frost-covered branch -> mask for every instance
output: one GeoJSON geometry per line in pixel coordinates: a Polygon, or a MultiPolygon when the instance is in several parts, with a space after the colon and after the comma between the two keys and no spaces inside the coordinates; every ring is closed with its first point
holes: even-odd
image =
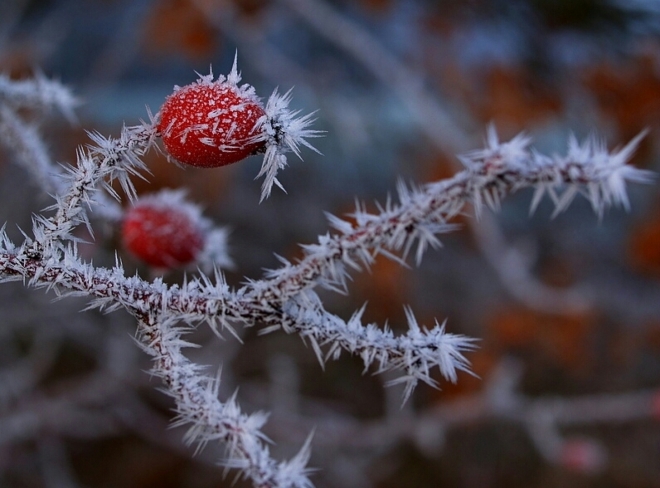
{"type": "Polygon", "coordinates": [[[470,204],[480,213],[485,205],[494,210],[498,209],[501,200],[507,195],[524,188],[536,188],[531,207],[532,212],[546,193],[555,202],[555,214],[565,210],[577,194],[586,195],[599,217],[609,207],[614,205],[629,206],[626,188],[628,182],[644,183],[650,181],[651,173],[626,164],[639,142],[641,135],[620,150],[609,153],[601,143],[591,139],[581,144],[571,137],[567,154],[563,156],[546,157],[529,149],[529,139],[521,135],[506,143],[499,143],[495,131],[491,127],[486,148],[468,154],[459,158],[466,169],[451,178],[426,185],[418,190],[399,185],[399,204],[395,205],[388,201],[378,214],[369,214],[358,208],[354,214],[355,224],[330,215],[330,224],[338,230],[337,234],[320,236],[317,244],[303,246],[306,255],[296,264],[287,263],[281,268],[270,272],[268,281],[247,285],[243,291],[246,295],[255,294],[266,300],[275,299],[283,302],[318,283],[328,287],[345,289],[346,269],[370,265],[379,252],[391,257],[393,252],[401,252],[404,259],[412,248],[416,247],[416,260],[418,264],[427,248],[440,245],[436,235],[456,229],[450,221],[470,204]]]}
{"type": "Polygon", "coordinates": [[[189,443],[197,442],[201,448],[210,441],[223,441],[227,447],[227,459],[223,462],[227,467],[239,469],[246,479],[250,479],[255,487],[266,488],[273,487],[292,487],[307,488],[312,486],[306,466],[310,452],[309,440],[291,461],[278,463],[272,459],[265,444],[267,440],[261,430],[268,416],[263,413],[243,414],[234,396],[224,403],[217,398],[221,379],[207,376],[202,372],[204,368],[191,362],[181,353],[181,348],[194,345],[181,340],[181,336],[189,331],[185,328],[177,327],[176,320],[168,320],[154,312],[139,320],[138,337],[144,350],[154,358],[153,375],[161,377],[167,388],[167,393],[175,400],[177,416],[176,425],[191,425],[184,439],[189,443]]]}
{"type": "Polygon", "coordinates": [[[106,138],[96,133],[89,134],[94,144],[88,146],[88,150],[79,149],[77,165],[66,169],[64,188],[65,192],[56,196],[56,202],[45,211],[55,211],[55,215],[48,218],[41,216],[35,217],[33,228],[34,240],[25,251],[29,257],[49,256],[53,253],[63,251],[63,241],[72,239],[71,231],[82,222],[90,228],[87,209],[95,200],[93,195],[99,185],[110,194],[119,197],[111,186],[112,180],[117,179],[128,198],[136,198],[130,176],[139,176],[139,172],[147,169],[140,157],[153,145],[156,131],[153,125],[145,123],[138,126],[123,128],[119,139],[106,138]]]}
{"type": "Polygon", "coordinates": [[[436,234],[454,228],[447,222],[470,202],[480,211],[484,203],[495,209],[506,194],[524,187],[536,187],[533,207],[545,191],[555,200],[557,211],[563,210],[578,193],[585,193],[599,215],[608,205],[618,204],[627,205],[625,181],[645,182],[650,175],[625,164],[638,140],[610,154],[592,140],[582,144],[572,141],[567,156],[550,158],[528,151],[526,138],[519,137],[507,143],[500,143],[491,131],[487,147],[461,158],[467,169],[450,179],[428,185],[418,190],[399,189],[400,205],[387,204],[380,214],[373,215],[358,211],[354,225],[333,217],[331,222],[340,232],[331,236],[320,236],[318,244],[305,246],[306,256],[297,264],[286,263],[282,268],[270,272],[266,279],[252,282],[236,292],[230,292],[220,279],[215,285],[204,279],[192,279],[182,286],[143,282],[137,278],[125,278],[120,267],[112,271],[92,268],[77,261],[73,253],[66,253],[63,266],[46,266],[42,263],[20,260],[17,255],[4,254],[4,274],[30,278],[36,284],[59,285],[77,292],[86,292],[96,297],[95,306],[122,306],[139,313],[146,313],[152,308],[168,310],[189,322],[204,320],[221,329],[239,323],[249,325],[264,323],[266,331],[282,328],[289,332],[295,331],[311,341],[321,359],[320,345],[330,345],[328,357],[336,357],[342,349],[361,356],[367,367],[375,362],[380,370],[396,369],[404,372],[400,381],[407,381],[411,388],[418,379],[433,384],[429,370],[438,365],[446,378],[455,380],[454,368],[465,369],[466,364],[461,352],[471,347],[466,339],[446,334],[443,327],[437,326],[428,331],[420,329],[410,314],[408,335],[397,338],[373,324],[364,326],[358,312],[347,322],[327,312],[311,290],[318,284],[330,287],[344,286],[347,268],[368,265],[379,252],[392,257],[392,252],[402,251],[404,258],[410,248],[416,245],[418,261],[428,246],[438,246],[436,234]]]}
{"type": "MultiPolygon", "coordinates": [[[[386,327],[362,323],[362,309],[346,320],[327,311],[314,289],[318,286],[345,292],[349,271],[369,267],[379,253],[403,263],[413,250],[418,264],[428,248],[440,246],[438,235],[455,229],[452,219],[472,204],[479,216],[485,205],[496,211],[502,199],[521,188],[535,188],[532,210],[546,193],[554,201],[556,213],[565,210],[577,194],[584,194],[600,217],[610,205],[628,206],[626,183],[648,181],[650,174],[627,164],[639,137],[620,150],[610,152],[592,138],[582,144],[571,138],[566,156],[545,157],[529,149],[529,140],[522,135],[502,144],[491,128],[484,148],[460,157],[465,169],[449,179],[414,188],[399,184],[397,204],[390,199],[372,215],[359,206],[350,221],[328,216],[335,232],[319,236],[317,243],[303,246],[305,256],[294,264],[283,259],[283,265],[237,289],[230,288],[217,268],[213,278],[202,273],[179,284],[166,284],[161,278],[150,281],[127,275],[119,262],[112,270],[81,261],[72,231],[82,223],[91,229],[88,210],[96,201],[99,188],[118,198],[110,183],[116,179],[130,199],[136,196],[130,179],[146,168],[141,158],[159,136],[171,137],[169,147],[206,164],[217,163],[228,144],[230,156],[236,156],[236,141],[243,140],[245,152],[264,150],[269,167],[280,167],[277,157],[285,152],[295,152],[318,132],[308,129],[309,116],[298,118],[286,109],[288,94],[270,99],[283,106],[266,107],[257,122],[248,119],[243,132],[235,121],[260,114],[257,103],[246,90],[235,86],[239,76],[234,66],[229,79],[213,82],[210,74],[167,100],[173,107],[172,122],[157,115],[141,125],[123,128],[117,140],[91,133],[92,144],[78,151],[77,166],[67,167],[53,205],[34,220],[33,235],[17,246],[2,229],[0,233],[0,281],[22,280],[31,286],[51,289],[60,295],[84,295],[91,298],[90,308],[125,309],[138,320],[138,339],[143,349],[154,358],[153,373],[162,379],[170,396],[175,400],[179,424],[191,425],[186,439],[201,446],[216,439],[227,444],[226,466],[236,468],[257,487],[311,487],[306,466],[309,455],[309,443],[291,461],[278,463],[270,457],[261,428],[266,420],[264,414],[243,414],[234,397],[223,403],[218,397],[221,378],[211,377],[182,354],[182,349],[192,345],[182,339],[196,323],[207,322],[215,331],[232,331],[237,326],[260,326],[263,333],[278,330],[297,334],[311,344],[321,363],[340,357],[342,351],[355,355],[376,372],[394,371],[397,375],[390,383],[405,383],[404,400],[408,398],[419,381],[436,386],[432,372],[437,367],[445,380],[456,381],[458,371],[470,371],[464,353],[474,347],[471,339],[446,332],[444,323],[427,328],[418,323],[411,309],[406,309],[408,331],[398,336],[386,327]],[[220,93],[226,105],[203,114],[219,123],[214,129],[207,120],[188,122],[182,133],[174,129],[182,113],[189,113],[209,91],[220,93]],[[231,132],[231,145],[202,134],[191,148],[189,135],[204,130],[214,137],[231,132]],[[221,121],[228,127],[216,133],[221,121]],[[251,149],[255,141],[266,145],[251,149]]],[[[161,242],[148,241],[146,248],[174,241],[177,228],[187,244],[204,240],[190,229],[183,232],[172,224],[178,220],[201,222],[199,210],[184,203],[182,193],[167,192],[141,199],[154,219],[138,229],[154,234],[171,227],[161,242]],[[175,220],[162,220],[161,210],[179,210],[175,220]]],[[[203,251],[207,262],[224,255],[219,244],[203,251]]],[[[267,191],[276,183],[275,174],[266,169],[267,191]]],[[[154,266],[180,261],[178,253],[154,266]]],[[[206,239],[224,240],[219,233],[206,239]]]]}

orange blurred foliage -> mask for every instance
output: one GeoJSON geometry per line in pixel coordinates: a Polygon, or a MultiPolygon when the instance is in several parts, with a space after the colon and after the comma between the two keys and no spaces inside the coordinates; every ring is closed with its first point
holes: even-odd
{"type": "Polygon", "coordinates": [[[616,123],[623,139],[628,139],[633,137],[646,127],[657,127],[660,123],[660,72],[657,66],[656,54],[647,54],[643,53],[625,63],[614,64],[604,63],[585,71],[583,78],[585,84],[593,94],[603,115],[616,123]]]}
{"type": "Polygon", "coordinates": [[[648,276],[655,278],[660,278],[660,210],[660,206],[656,204],[656,212],[643,221],[631,234],[628,247],[628,259],[632,266],[636,271],[648,276]]]}
{"type": "MultiPolygon", "coordinates": [[[[487,331],[483,340],[478,343],[479,347],[468,355],[472,372],[477,376],[461,375],[457,385],[441,380],[441,390],[430,394],[430,400],[437,402],[445,402],[467,394],[474,394],[480,392],[487,385],[489,376],[500,363],[502,358],[514,353],[532,361],[542,361],[546,366],[551,365],[570,374],[581,375],[596,365],[596,358],[591,348],[598,321],[595,313],[563,313],[553,314],[537,312],[518,305],[512,305],[490,315],[491,319],[486,325],[487,331]]],[[[610,354],[616,355],[619,342],[615,340],[610,354]]]]}
{"type": "Polygon", "coordinates": [[[392,5],[392,0],[362,0],[361,2],[365,8],[373,12],[378,13],[384,13],[391,9],[392,5]]]}
{"type": "Polygon", "coordinates": [[[364,319],[382,324],[388,321],[394,321],[394,323],[406,323],[402,305],[410,302],[410,294],[411,280],[410,271],[405,268],[398,263],[384,256],[378,256],[368,271],[359,274],[354,278],[356,298],[367,302],[367,308],[364,319]]]}
{"type": "Polygon", "coordinates": [[[488,324],[488,338],[484,341],[503,354],[510,351],[526,352],[538,355],[559,367],[570,371],[583,370],[591,365],[592,355],[590,351],[590,339],[595,332],[596,318],[594,313],[565,313],[551,314],[534,311],[518,306],[513,306],[493,314],[492,318],[488,324]]]}
{"type": "Polygon", "coordinates": [[[464,395],[474,394],[480,392],[484,387],[490,374],[500,362],[500,358],[497,352],[484,343],[480,342],[478,344],[479,348],[469,353],[467,358],[470,362],[470,371],[474,374],[460,374],[457,383],[451,383],[439,377],[437,378],[440,382],[440,389],[434,391],[431,395],[432,401],[439,402],[447,402],[464,395]]]}
{"type": "Polygon", "coordinates": [[[177,52],[193,59],[202,59],[209,58],[217,49],[218,37],[213,27],[205,17],[200,9],[195,6],[188,0],[166,0],[158,3],[152,11],[145,27],[145,40],[147,50],[157,53],[161,53],[167,56],[171,56],[172,52],[177,52]]]}
{"type": "Polygon", "coordinates": [[[537,79],[527,70],[517,67],[494,66],[486,75],[484,81],[483,93],[470,97],[467,101],[476,117],[484,123],[495,122],[498,127],[518,132],[528,127],[534,123],[556,116],[563,107],[559,94],[552,90],[537,79]]]}

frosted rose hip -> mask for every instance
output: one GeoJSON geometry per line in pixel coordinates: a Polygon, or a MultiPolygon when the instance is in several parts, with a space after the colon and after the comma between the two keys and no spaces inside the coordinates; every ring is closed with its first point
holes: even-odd
{"type": "Polygon", "coordinates": [[[160,111],[160,120],[158,128],[167,152],[181,163],[199,167],[213,168],[234,163],[265,147],[265,137],[259,135],[257,128],[258,121],[265,115],[264,109],[256,96],[228,82],[212,81],[202,79],[195,83],[182,87],[168,96],[160,111]]]}
{"type": "Polygon", "coordinates": [[[145,204],[140,204],[127,211],[122,227],[122,239],[125,248],[138,258],[151,266],[161,268],[176,268],[190,263],[194,261],[203,248],[204,242],[203,234],[194,221],[186,212],[164,206],[145,204]]]}
{"type": "Polygon", "coordinates": [[[274,185],[283,188],[277,177],[278,172],[286,167],[288,163],[286,154],[290,152],[301,158],[300,150],[302,146],[318,152],[306,139],[320,136],[324,132],[309,128],[314,120],[313,113],[298,117],[299,111],[290,110],[291,90],[281,95],[277,89],[271,94],[264,107],[252,86],[245,84],[240,85],[241,78],[235,57],[231,70],[226,76],[221,75],[214,81],[213,73],[202,75],[193,83],[182,87],[175,87],[174,92],[167,97],[159,112],[156,123],[157,135],[162,138],[166,153],[180,163],[198,167],[213,168],[237,162],[252,154],[263,153],[262,165],[256,178],[264,177],[261,192],[261,201],[269,196],[274,185]]]}

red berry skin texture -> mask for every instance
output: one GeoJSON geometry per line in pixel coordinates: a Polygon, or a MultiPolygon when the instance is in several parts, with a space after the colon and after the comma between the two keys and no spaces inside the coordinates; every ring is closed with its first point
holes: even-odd
{"type": "Polygon", "coordinates": [[[235,85],[225,82],[201,81],[182,87],[167,97],[160,111],[160,120],[158,128],[167,152],[181,163],[198,167],[210,168],[223,166],[237,162],[265,147],[265,138],[258,136],[257,123],[265,114],[264,109],[256,96],[244,92],[235,85]]]}
{"type": "Polygon", "coordinates": [[[160,268],[177,268],[193,262],[203,247],[204,239],[202,231],[198,229],[187,213],[171,208],[142,205],[134,207],[127,211],[122,226],[122,239],[125,248],[135,256],[153,267],[160,268]]]}

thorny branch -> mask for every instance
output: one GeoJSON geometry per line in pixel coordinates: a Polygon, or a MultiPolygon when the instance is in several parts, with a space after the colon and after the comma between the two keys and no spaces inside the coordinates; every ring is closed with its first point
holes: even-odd
{"type": "MultiPolygon", "coordinates": [[[[277,462],[271,458],[261,429],[267,418],[262,414],[243,414],[234,396],[225,402],[218,400],[220,377],[210,377],[180,352],[191,345],[182,338],[196,323],[205,322],[218,331],[261,324],[263,333],[279,329],[298,334],[312,345],[321,363],[338,358],[342,351],[361,357],[366,369],[374,365],[377,372],[396,371],[399,376],[389,383],[405,383],[404,401],[419,381],[435,385],[431,372],[436,366],[447,380],[457,381],[457,371],[469,371],[469,363],[463,354],[474,346],[471,339],[446,332],[444,323],[428,328],[419,325],[412,311],[406,310],[409,332],[396,336],[388,328],[362,322],[360,309],[348,321],[326,311],[314,290],[317,286],[344,291],[349,270],[368,267],[379,253],[403,263],[414,247],[417,263],[428,248],[439,246],[438,235],[456,229],[450,220],[472,204],[479,216],[485,205],[496,211],[502,199],[521,188],[535,188],[532,210],[546,193],[554,201],[556,213],[565,210],[577,194],[584,194],[600,217],[610,205],[628,206],[626,184],[648,182],[650,174],[626,164],[639,141],[639,136],[619,151],[610,152],[594,139],[581,143],[571,138],[566,156],[546,157],[530,150],[525,135],[502,144],[491,127],[485,148],[459,157],[465,169],[451,178],[415,188],[398,186],[398,204],[389,200],[373,215],[358,206],[351,222],[329,215],[334,232],[319,236],[317,243],[303,246],[305,256],[295,264],[284,260],[282,266],[236,290],[230,288],[217,268],[213,277],[202,274],[181,284],[168,285],[161,279],[148,280],[126,275],[120,262],[112,269],[97,267],[80,259],[72,231],[82,223],[91,228],[89,209],[99,205],[95,192],[101,189],[117,197],[109,183],[117,178],[128,196],[134,195],[130,178],[145,169],[141,157],[156,144],[153,121],[134,127],[125,127],[117,140],[91,134],[92,144],[78,152],[77,165],[68,169],[54,204],[45,211],[55,215],[35,217],[32,234],[16,246],[2,229],[0,236],[0,280],[26,282],[28,286],[49,288],[59,295],[85,295],[92,298],[89,307],[111,311],[122,307],[137,319],[140,345],[154,360],[152,373],[160,378],[176,404],[178,424],[190,425],[186,440],[201,447],[210,441],[223,441],[227,447],[226,466],[238,469],[258,487],[312,487],[307,466],[310,441],[288,462],[277,462]]],[[[38,107],[40,103],[66,106],[73,98],[56,89],[44,90],[42,82],[26,100],[38,107]]],[[[3,93],[12,91],[0,82],[0,104],[3,93]]]]}

